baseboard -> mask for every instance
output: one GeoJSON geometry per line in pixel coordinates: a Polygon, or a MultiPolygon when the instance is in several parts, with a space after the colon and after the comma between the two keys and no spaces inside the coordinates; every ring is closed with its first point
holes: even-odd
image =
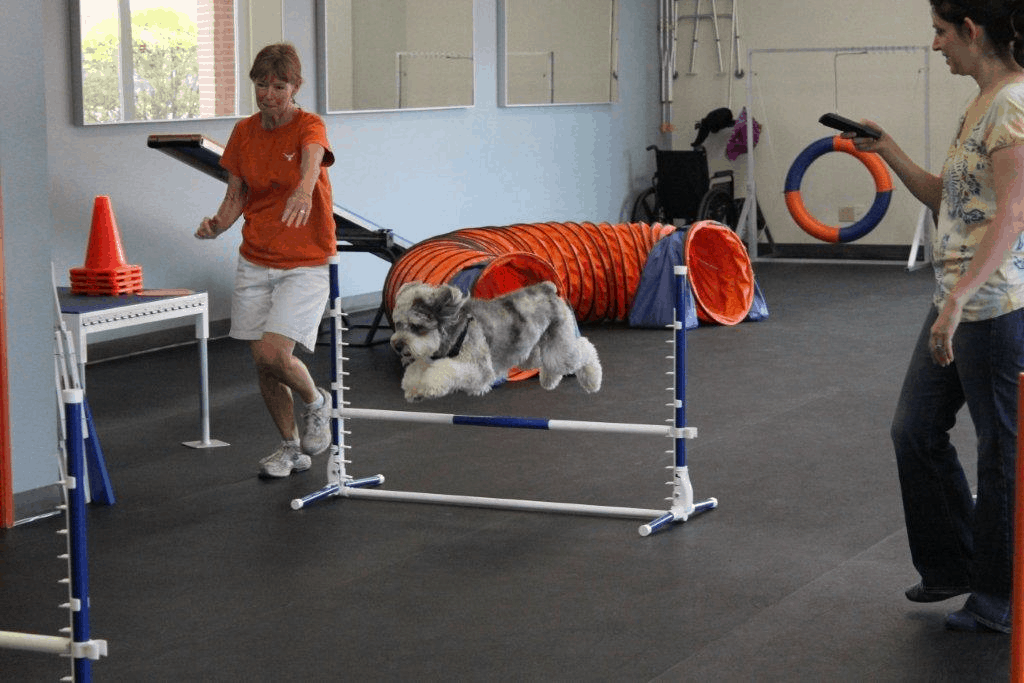
{"type": "MultiPolygon", "coordinates": [[[[764,259],[781,258],[827,260],[851,260],[907,262],[912,248],[908,245],[861,244],[845,243],[776,243],[773,248],[765,244],[759,245],[758,257],[764,259]]],[[[924,263],[919,254],[917,263],[924,263]]]]}
{"type": "Polygon", "coordinates": [[[64,504],[60,484],[55,484],[14,494],[13,499],[15,515],[15,525],[30,522],[39,517],[52,515],[58,511],[58,505],[64,504]]]}

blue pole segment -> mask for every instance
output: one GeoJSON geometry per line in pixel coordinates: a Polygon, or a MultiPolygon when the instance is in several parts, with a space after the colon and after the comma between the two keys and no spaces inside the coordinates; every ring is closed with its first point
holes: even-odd
{"type": "Polygon", "coordinates": [[[310,504],[339,494],[340,488],[340,484],[329,484],[321,489],[304,497],[291,500],[290,507],[294,510],[298,510],[303,508],[310,504]]]}
{"type": "MultiPolygon", "coordinates": [[[[68,488],[68,519],[70,582],[70,593],[72,600],[72,643],[85,643],[90,640],[87,551],[86,545],[85,502],[85,485],[83,417],[84,396],[80,388],[63,391],[66,427],[67,476],[75,485],[68,488]]],[[[91,661],[85,657],[75,657],[73,664],[75,681],[91,681],[91,661]]]]}
{"type": "Polygon", "coordinates": [[[87,432],[84,436],[84,446],[86,454],[86,464],[91,490],[92,501],[98,504],[113,505],[115,501],[114,494],[103,454],[95,427],[92,414],[87,399],[83,399],[83,406],[86,422],[87,432]]]}
{"type": "Polygon", "coordinates": [[[639,532],[641,536],[648,536],[672,524],[676,521],[675,515],[671,512],[668,512],[657,519],[645,525],[641,525],[639,532]]]}
{"type": "MultiPolygon", "coordinates": [[[[686,340],[685,317],[685,303],[687,299],[687,274],[685,268],[677,268],[676,273],[675,318],[675,349],[674,356],[675,404],[674,425],[678,430],[686,426],[686,340]]],[[[685,438],[675,438],[675,467],[682,467],[686,466],[685,438]]]]}
{"type": "Polygon", "coordinates": [[[452,415],[452,425],[486,426],[495,427],[511,428],[534,429],[545,430],[549,429],[550,422],[548,419],[536,418],[527,418],[496,416],[492,417],[482,416],[468,416],[452,415]]]}
{"type": "MultiPolygon", "coordinates": [[[[338,333],[340,322],[340,305],[339,260],[335,257],[329,261],[329,296],[331,311],[330,342],[331,354],[330,368],[332,384],[337,384],[340,379],[340,370],[338,366],[338,355],[340,351],[338,333]]],[[[334,414],[331,421],[332,443],[340,448],[341,441],[340,419],[334,414]]],[[[333,408],[337,409],[340,403],[337,389],[333,387],[331,392],[333,408]]]]}

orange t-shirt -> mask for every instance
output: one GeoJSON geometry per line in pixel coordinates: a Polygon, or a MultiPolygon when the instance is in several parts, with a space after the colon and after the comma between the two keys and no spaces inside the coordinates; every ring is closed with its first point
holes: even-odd
{"type": "Polygon", "coordinates": [[[244,181],[248,189],[248,198],[243,210],[244,222],[240,252],[250,262],[270,268],[288,268],[323,265],[337,250],[331,186],[327,169],[334,161],[323,122],[317,115],[299,110],[291,122],[272,130],[263,130],[259,113],[240,121],[235,126],[220,162],[221,166],[244,181]],[[303,146],[319,143],[325,151],[313,193],[311,210],[306,225],[289,228],[282,220],[287,200],[299,185],[301,178],[301,157],[303,146]]]}

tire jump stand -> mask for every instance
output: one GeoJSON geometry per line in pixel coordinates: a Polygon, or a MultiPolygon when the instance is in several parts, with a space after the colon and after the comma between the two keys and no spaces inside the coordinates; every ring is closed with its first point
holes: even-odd
{"type": "Polygon", "coordinates": [[[674,381],[671,426],[644,424],[555,420],[536,418],[467,416],[436,413],[349,408],[344,398],[343,329],[339,290],[338,257],[330,261],[330,302],[332,357],[332,439],[325,487],[305,497],[291,500],[291,509],[299,510],[317,501],[337,496],[349,498],[383,500],[516,510],[641,519],[650,521],[639,527],[640,536],[646,536],[718,506],[718,500],[711,498],[695,503],[686,460],[686,440],[697,437],[697,429],[686,426],[685,378],[685,307],[688,300],[688,287],[685,266],[675,266],[675,313],[672,325],[674,352],[672,356],[674,381]],[[670,510],[661,510],[413,492],[377,489],[385,482],[382,474],[357,479],[347,474],[345,452],[352,447],[344,442],[346,418],[472,426],[614,433],[669,437],[673,440],[673,464],[666,468],[672,471],[670,510]]]}

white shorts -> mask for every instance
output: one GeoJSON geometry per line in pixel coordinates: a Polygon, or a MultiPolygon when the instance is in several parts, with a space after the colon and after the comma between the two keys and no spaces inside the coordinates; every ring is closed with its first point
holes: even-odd
{"type": "Polygon", "coordinates": [[[318,330],[324,314],[329,296],[329,266],[298,267],[290,269],[277,269],[256,265],[239,256],[232,302],[230,337],[242,340],[260,340],[266,332],[279,334],[292,339],[312,353],[315,349],[318,330]]]}

